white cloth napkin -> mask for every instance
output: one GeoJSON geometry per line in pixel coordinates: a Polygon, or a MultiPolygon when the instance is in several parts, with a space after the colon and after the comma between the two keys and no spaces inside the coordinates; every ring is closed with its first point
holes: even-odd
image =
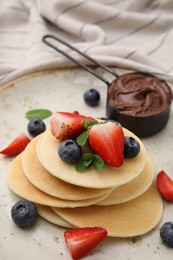
{"type": "MultiPolygon", "coordinates": [[[[21,76],[35,72],[63,67],[70,66],[74,66],[74,64],[66,58],[43,43],[42,38],[44,35],[49,34],[62,38],[99,61],[109,66],[119,67],[146,72],[157,73],[161,73],[161,77],[173,83],[173,0],[107,0],[34,0],[0,0],[0,86],[6,83],[21,76]]],[[[69,49],[59,44],[61,48],[67,52],[71,52],[69,49]]],[[[77,56],[78,59],[85,63],[89,63],[83,58],[77,56]]]]}

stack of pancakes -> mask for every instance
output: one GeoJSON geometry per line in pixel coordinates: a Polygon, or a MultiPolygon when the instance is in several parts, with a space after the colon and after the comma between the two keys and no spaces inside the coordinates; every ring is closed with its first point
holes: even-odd
{"type": "Polygon", "coordinates": [[[80,173],[75,170],[75,165],[63,162],[58,155],[58,147],[61,142],[52,135],[50,130],[47,130],[42,134],[33,139],[28,145],[23,153],[19,154],[13,161],[9,170],[7,177],[8,184],[12,191],[24,199],[31,201],[36,205],[39,215],[52,223],[69,228],[74,227],[101,226],[107,229],[109,236],[116,237],[130,237],[144,234],[153,229],[158,223],[162,215],[163,205],[160,195],[157,190],[154,179],[154,167],[146,151],[142,142],[132,133],[125,129],[123,129],[125,136],[133,136],[140,144],[140,152],[137,157],[130,159],[125,159],[122,167],[114,168],[106,165],[104,169],[98,172],[92,166],[85,173],[80,173]]]}

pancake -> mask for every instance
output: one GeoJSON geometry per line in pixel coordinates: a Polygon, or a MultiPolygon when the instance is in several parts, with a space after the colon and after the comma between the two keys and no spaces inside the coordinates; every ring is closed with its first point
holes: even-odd
{"type": "Polygon", "coordinates": [[[147,161],[144,169],[140,175],[136,178],[128,183],[120,186],[112,191],[110,195],[105,199],[97,204],[98,205],[104,205],[102,206],[108,205],[112,205],[129,201],[135,198],[136,198],[142,194],[149,188],[153,181],[154,177],[154,167],[148,155],[147,156],[147,161]]]}
{"type": "Polygon", "coordinates": [[[74,228],[74,226],[69,223],[56,214],[50,207],[37,204],[36,205],[38,214],[43,218],[48,221],[56,225],[58,225],[64,227],[70,228],[74,228]]]}
{"type": "Polygon", "coordinates": [[[11,166],[8,172],[7,178],[7,182],[11,190],[18,195],[23,198],[31,201],[38,204],[55,207],[81,207],[91,205],[96,203],[108,196],[107,194],[102,196],[86,200],[78,201],[63,200],[49,195],[36,188],[35,186],[31,184],[25,175],[23,171],[22,164],[22,153],[21,153],[12,161],[11,166]]]}
{"type": "Polygon", "coordinates": [[[76,172],[74,164],[70,164],[62,161],[58,155],[58,146],[60,145],[60,141],[59,141],[54,137],[49,128],[43,135],[39,140],[37,146],[37,156],[44,168],[53,175],[66,182],[76,185],[84,187],[93,188],[108,188],[122,185],[132,180],[138,176],[144,168],[146,161],[146,152],[144,147],[141,141],[132,133],[125,129],[124,130],[125,135],[133,136],[140,144],[141,150],[139,154],[135,158],[131,159],[125,159],[125,160],[122,166],[117,168],[105,165],[104,169],[98,172],[92,167],[88,168],[86,172],[82,173],[76,172]]]}
{"type": "Polygon", "coordinates": [[[53,208],[54,211],[64,219],[73,225],[77,227],[96,226],[101,226],[107,229],[109,236],[114,237],[131,237],[145,234],[154,228],[159,222],[161,218],[163,209],[163,204],[162,199],[156,187],[154,182],[149,189],[144,193],[140,196],[135,199],[128,202],[123,203],[109,206],[100,206],[94,205],[87,207],[71,209],[67,209],[53,208]]]}
{"type": "Polygon", "coordinates": [[[67,183],[55,177],[46,170],[41,164],[37,158],[36,150],[36,146],[38,141],[41,136],[37,136],[39,137],[34,138],[28,145],[25,150],[22,157],[22,165],[26,176],[33,185],[44,192],[52,196],[67,200],[82,200],[94,198],[110,193],[110,188],[106,189],[92,189],[81,187],[67,183]]]}

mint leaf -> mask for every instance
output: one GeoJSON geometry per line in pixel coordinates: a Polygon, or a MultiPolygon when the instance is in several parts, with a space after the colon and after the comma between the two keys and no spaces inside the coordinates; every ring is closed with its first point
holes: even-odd
{"type": "Polygon", "coordinates": [[[103,169],[105,164],[103,160],[99,155],[95,154],[93,154],[93,164],[94,168],[98,171],[103,169]]]}
{"type": "Polygon", "coordinates": [[[88,130],[87,130],[83,132],[77,137],[77,143],[82,147],[86,144],[88,137],[88,130]]]}
{"type": "Polygon", "coordinates": [[[26,112],[25,117],[29,120],[37,118],[44,119],[45,119],[52,115],[52,112],[50,110],[46,109],[34,109],[32,110],[28,110],[30,111],[26,112]]]}
{"type": "Polygon", "coordinates": [[[84,153],[83,155],[79,160],[76,165],[76,170],[79,172],[83,172],[92,164],[93,160],[93,155],[90,153],[84,153]]]}
{"type": "Polygon", "coordinates": [[[85,129],[88,129],[92,127],[93,125],[98,123],[98,121],[96,120],[82,120],[81,124],[82,124],[85,129]]]}
{"type": "Polygon", "coordinates": [[[92,163],[93,159],[93,154],[87,152],[85,153],[84,153],[83,157],[85,166],[87,166],[87,167],[92,163]]]}
{"type": "Polygon", "coordinates": [[[93,125],[99,123],[95,120],[82,120],[81,123],[86,130],[87,131],[82,132],[77,138],[77,142],[79,145],[83,147],[86,143],[87,142],[89,130],[93,125]]]}
{"type": "Polygon", "coordinates": [[[86,152],[87,153],[84,153],[82,157],[79,160],[76,165],[76,171],[81,172],[83,172],[87,170],[89,166],[93,164],[94,168],[98,171],[102,170],[104,168],[104,164],[105,165],[103,160],[99,155],[86,152]]]}
{"type": "Polygon", "coordinates": [[[81,172],[83,172],[87,170],[87,168],[84,164],[83,162],[82,164],[82,160],[79,160],[76,165],[76,167],[75,165],[76,171],[81,172]]]}

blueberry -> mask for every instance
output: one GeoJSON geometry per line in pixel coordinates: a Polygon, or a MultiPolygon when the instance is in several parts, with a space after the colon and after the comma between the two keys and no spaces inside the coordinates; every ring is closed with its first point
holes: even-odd
{"type": "Polygon", "coordinates": [[[83,96],[86,103],[90,106],[97,106],[99,104],[100,98],[100,93],[95,89],[90,89],[86,91],[85,90],[84,96],[83,96]]]}
{"type": "Polygon", "coordinates": [[[58,149],[58,153],[60,157],[63,161],[71,163],[72,162],[77,162],[80,158],[82,153],[82,149],[80,145],[77,144],[77,142],[71,139],[66,139],[68,140],[63,141],[60,145],[58,149]]]}
{"type": "Polygon", "coordinates": [[[19,227],[23,228],[27,228],[33,225],[35,222],[37,218],[37,210],[35,206],[32,202],[24,200],[20,200],[12,207],[11,212],[11,216],[13,220],[14,223],[19,227]]]}
{"type": "Polygon", "coordinates": [[[124,157],[127,158],[133,158],[137,156],[139,154],[140,150],[140,146],[139,142],[135,139],[133,137],[125,136],[124,143],[124,157]]]}
{"type": "Polygon", "coordinates": [[[28,124],[28,132],[34,137],[40,134],[45,131],[46,127],[45,124],[41,119],[37,118],[36,119],[32,119],[28,124]]]}
{"type": "Polygon", "coordinates": [[[163,224],[160,230],[160,236],[162,240],[163,243],[167,246],[173,248],[173,222],[167,222],[163,224]]]}

